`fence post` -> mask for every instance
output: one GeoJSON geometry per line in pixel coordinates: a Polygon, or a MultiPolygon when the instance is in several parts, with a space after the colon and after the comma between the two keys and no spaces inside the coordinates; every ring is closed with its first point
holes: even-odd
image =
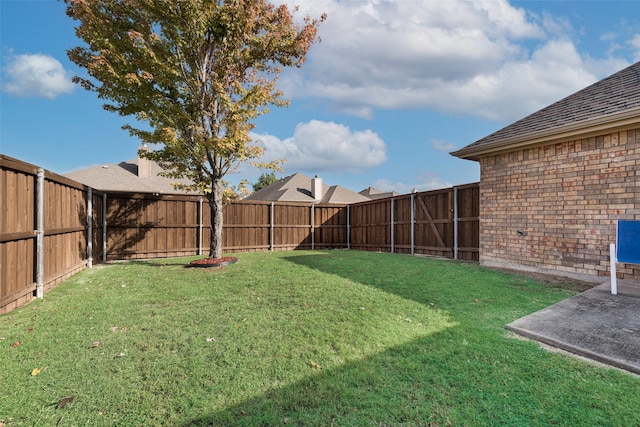
{"type": "Polygon", "coordinates": [[[458,244],[459,236],[459,230],[458,225],[459,227],[458,198],[458,188],[457,186],[453,188],[454,202],[454,217],[453,221],[454,231],[454,260],[458,260],[459,246],[459,242],[458,244]]]}
{"type": "Polygon", "coordinates": [[[346,208],[346,217],[347,215],[346,222],[346,229],[347,227],[346,233],[347,245],[347,249],[350,249],[350,205],[347,205],[346,208]]]}
{"type": "Polygon", "coordinates": [[[414,189],[411,194],[411,249],[411,255],[415,255],[415,196],[416,190],[414,189]]]}
{"type": "Polygon", "coordinates": [[[390,252],[394,254],[394,221],[395,223],[394,214],[394,199],[392,196],[390,205],[391,209],[391,216],[390,223],[391,221],[390,228],[390,252]]]}
{"type": "Polygon", "coordinates": [[[273,252],[274,250],[274,207],[275,205],[273,201],[270,205],[270,234],[269,241],[270,251],[273,252]]]}
{"type": "Polygon", "coordinates": [[[203,243],[202,245],[203,239],[203,200],[200,196],[198,199],[198,244],[197,255],[202,255],[203,249],[203,243]]]}
{"type": "Polygon", "coordinates": [[[92,219],[93,213],[92,199],[93,195],[92,188],[88,186],[87,191],[87,239],[87,264],[89,268],[92,268],[93,256],[92,250],[93,236],[93,223],[92,219]]]}
{"type": "Polygon", "coordinates": [[[310,229],[311,235],[311,250],[315,250],[315,220],[314,216],[315,210],[315,206],[313,203],[311,206],[311,231],[310,229]]]}
{"type": "Polygon", "coordinates": [[[37,168],[37,178],[36,213],[36,298],[44,298],[44,195],[45,173],[43,168],[37,168]]]}
{"type": "Polygon", "coordinates": [[[102,253],[102,260],[105,261],[107,260],[107,193],[103,193],[103,213],[102,218],[103,216],[102,227],[102,235],[103,239],[102,240],[103,244],[102,253]]]}

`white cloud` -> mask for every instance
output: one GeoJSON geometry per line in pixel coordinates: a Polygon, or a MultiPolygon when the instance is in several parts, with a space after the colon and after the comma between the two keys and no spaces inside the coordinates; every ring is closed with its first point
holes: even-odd
{"type": "Polygon", "coordinates": [[[622,61],[618,59],[594,60],[579,53],[571,39],[576,33],[567,19],[548,15],[536,16],[512,5],[506,0],[389,1],[379,0],[309,0],[302,1],[301,13],[316,16],[327,11],[328,17],[318,30],[323,42],[312,47],[302,71],[283,75],[282,84],[286,94],[293,97],[313,97],[328,98],[339,111],[372,120],[376,109],[430,108],[448,113],[476,116],[504,122],[515,120],[576,91],[619,69],[622,61]]]}
{"type": "Polygon", "coordinates": [[[508,118],[517,119],[597,81],[597,77],[583,68],[583,61],[572,43],[566,40],[549,42],[535,52],[531,60],[508,63],[497,70],[487,73],[479,73],[464,84],[457,87],[446,86],[438,89],[437,96],[447,100],[439,104],[449,111],[463,114],[473,111],[474,115],[498,121],[508,118]]]}
{"type": "Polygon", "coordinates": [[[424,172],[418,176],[418,181],[414,187],[419,191],[427,191],[431,190],[447,188],[453,186],[452,183],[437,175],[431,172],[424,172]]]}
{"type": "Polygon", "coordinates": [[[405,194],[410,193],[413,187],[409,185],[398,181],[395,182],[388,179],[379,179],[374,182],[372,186],[375,188],[385,192],[389,192],[394,191],[400,194],[405,194]]]}
{"type": "Polygon", "coordinates": [[[2,91],[20,97],[42,97],[53,99],[63,94],[72,93],[74,86],[67,72],[59,61],[50,56],[42,54],[24,54],[10,57],[3,69],[2,87],[2,91]]]}
{"type": "Polygon", "coordinates": [[[634,60],[639,62],[640,58],[640,34],[635,34],[627,43],[631,46],[634,52],[634,60]]]}
{"type": "Polygon", "coordinates": [[[260,142],[267,150],[262,160],[287,159],[284,167],[288,172],[309,171],[313,173],[330,172],[341,172],[358,173],[375,166],[379,165],[387,160],[385,143],[377,134],[370,130],[358,131],[353,131],[344,125],[316,120],[305,123],[301,123],[296,126],[293,136],[282,140],[272,135],[253,135],[254,139],[260,142]]]}
{"type": "Polygon", "coordinates": [[[453,184],[439,176],[431,172],[425,172],[416,177],[416,182],[409,184],[397,181],[393,181],[388,179],[377,179],[373,185],[374,187],[383,191],[395,191],[400,194],[407,194],[411,192],[415,189],[419,192],[448,188],[453,186],[453,184]]]}
{"type": "Polygon", "coordinates": [[[571,23],[567,18],[555,16],[547,12],[543,12],[541,20],[541,23],[547,33],[552,36],[559,37],[564,37],[569,34],[575,34],[576,32],[573,27],[571,23]]]}
{"type": "Polygon", "coordinates": [[[457,147],[456,144],[448,142],[438,139],[433,139],[431,142],[431,147],[437,151],[448,152],[454,151],[457,147]]]}

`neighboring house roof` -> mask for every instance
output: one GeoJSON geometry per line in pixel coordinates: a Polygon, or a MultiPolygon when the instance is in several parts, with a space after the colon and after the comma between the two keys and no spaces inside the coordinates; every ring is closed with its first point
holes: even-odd
{"type": "Polygon", "coordinates": [[[640,123],[640,61],[526,117],[450,154],[464,159],[477,160],[483,155],[540,143],[545,141],[575,138],[617,127],[629,126],[640,123]]]}
{"type": "Polygon", "coordinates": [[[317,201],[312,193],[313,179],[301,173],[297,173],[281,179],[249,195],[245,200],[254,200],[292,202],[313,203],[346,204],[361,202],[371,200],[368,198],[338,185],[332,186],[320,182],[322,193],[317,201]]]}
{"type": "Polygon", "coordinates": [[[380,190],[373,187],[369,187],[361,191],[358,193],[373,200],[376,199],[380,199],[385,198],[394,197],[399,194],[394,191],[388,192],[384,192],[380,190]]]}
{"type": "Polygon", "coordinates": [[[148,162],[149,170],[147,177],[143,176],[139,176],[139,163],[140,159],[134,159],[114,164],[108,164],[90,167],[65,174],[65,176],[100,191],[125,192],[141,192],[167,194],[193,194],[180,190],[176,190],[171,184],[174,182],[180,182],[185,183],[188,181],[167,178],[157,175],[163,170],[158,164],[149,160],[142,159],[143,162],[148,162]]]}

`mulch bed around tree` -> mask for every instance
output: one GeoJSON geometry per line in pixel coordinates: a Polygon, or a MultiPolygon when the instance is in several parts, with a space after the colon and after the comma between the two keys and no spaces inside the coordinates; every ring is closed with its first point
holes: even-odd
{"type": "Polygon", "coordinates": [[[202,268],[219,267],[230,265],[235,263],[239,260],[235,257],[222,257],[218,258],[207,258],[194,260],[189,263],[186,267],[198,267],[202,268]]]}

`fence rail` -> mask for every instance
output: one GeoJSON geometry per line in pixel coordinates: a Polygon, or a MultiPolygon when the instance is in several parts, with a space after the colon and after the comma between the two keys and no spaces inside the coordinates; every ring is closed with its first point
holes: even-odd
{"type": "MultiPolygon", "coordinates": [[[[37,167],[0,154],[0,314],[7,312],[44,293],[59,282],[96,262],[107,260],[170,257],[202,254],[208,251],[210,217],[208,204],[200,196],[115,193],[104,193],[37,167]]],[[[273,251],[300,249],[353,249],[427,255],[457,259],[478,260],[479,237],[479,184],[469,184],[448,189],[418,193],[349,205],[319,205],[245,201],[234,202],[224,207],[223,248],[226,252],[273,251]]]]}

